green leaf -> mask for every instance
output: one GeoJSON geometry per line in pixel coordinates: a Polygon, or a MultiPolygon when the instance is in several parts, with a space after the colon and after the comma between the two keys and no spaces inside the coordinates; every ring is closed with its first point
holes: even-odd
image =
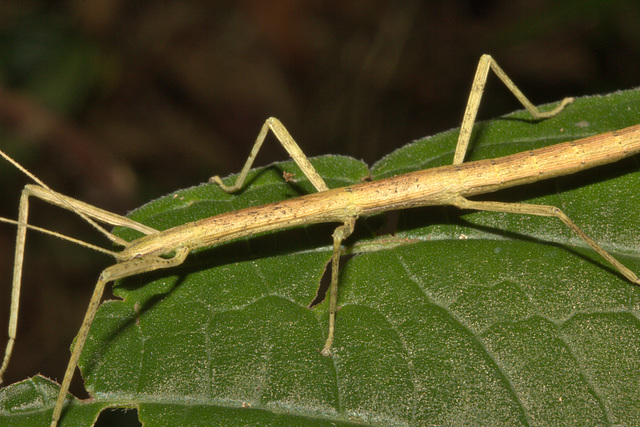
{"type": "MultiPolygon", "coordinates": [[[[107,406],[137,407],[144,426],[183,425],[324,425],[368,423],[389,425],[462,424],[623,424],[640,424],[640,288],[628,282],[555,219],[486,212],[472,213],[434,206],[400,212],[395,235],[375,236],[386,220],[385,214],[359,220],[353,237],[347,239],[340,277],[336,338],[331,358],[319,355],[329,326],[326,301],[309,310],[331,254],[331,233],[336,224],[317,225],[270,233],[195,252],[180,268],[131,278],[117,284],[113,292],[124,300],[104,302],[98,313],[79,364],[93,401],[71,403],[61,425],[79,425],[75,414],[86,407],[85,424],[91,424],[97,410],[107,406]]],[[[639,272],[638,157],[608,166],[484,196],[482,199],[556,205],[631,270],[639,272]]],[[[640,91],[633,90],[604,96],[580,98],[558,117],[533,123],[524,111],[478,125],[467,161],[495,157],[635,125],[640,117],[640,91]]],[[[208,184],[176,192],[140,208],[130,217],[161,229],[232,210],[295,197],[313,191],[301,172],[289,161],[253,171],[240,194],[229,195],[208,184]],[[285,183],[282,172],[294,173],[295,183],[285,183]]],[[[334,155],[314,159],[314,164],[331,188],[359,182],[370,174],[374,179],[451,163],[457,132],[450,131],[413,143],[389,155],[369,170],[359,161],[334,155]]],[[[28,426],[51,416],[51,398],[21,407],[16,401],[16,389],[42,379],[36,378],[5,388],[0,395],[0,420],[28,426]],[[16,421],[29,415],[30,422],[16,421]]],[[[118,230],[118,234],[130,239],[139,235],[129,230],[118,230]]]]}
{"type": "MultiPolygon", "coordinates": [[[[1,425],[6,427],[17,426],[49,425],[52,410],[45,410],[54,406],[59,390],[59,385],[41,376],[31,378],[9,386],[0,390],[0,417],[1,425]]],[[[74,398],[74,404],[70,405],[65,414],[65,425],[91,425],[98,417],[100,411],[109,405],[105,402],[82,402],[74,398]]]]}

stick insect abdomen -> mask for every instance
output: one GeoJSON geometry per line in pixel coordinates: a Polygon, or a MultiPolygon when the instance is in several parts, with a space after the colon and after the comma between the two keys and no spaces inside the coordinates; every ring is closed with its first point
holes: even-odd
{"type": "Polygon", "coordinates": [[[460,193],[464,196],[469,196],[487,193],[502,189],[560,176],[568,175],[582,170],[613,162],[630,156],[640,152],[640,124],[616,131],[600,134],[574,141],[554,145],[534,150],[527,151],[499,158],[471,162],[460,165],[460,193]]]}

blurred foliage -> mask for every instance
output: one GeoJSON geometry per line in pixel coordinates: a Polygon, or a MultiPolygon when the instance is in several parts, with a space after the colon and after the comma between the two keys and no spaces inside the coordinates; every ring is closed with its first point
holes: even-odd
{"type": "Polygon", "coordinates": [[[71,28],[70,24],[62,17],[53,18],[41,16],[28,16],[0,29],[0,75],[4,88],[17,89],[33,97],[47,109],[64,114],[76,113],[85,106],[95,86],[101,67],[99,63],[98,49],[91,40],[71,28]]]}

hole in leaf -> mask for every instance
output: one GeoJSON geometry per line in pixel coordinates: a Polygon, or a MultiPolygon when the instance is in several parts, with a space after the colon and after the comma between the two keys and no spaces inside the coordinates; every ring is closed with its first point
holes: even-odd
{"type": "Polygon", "coordinates": [[[101,412],[94,426],[97,427],[112,427],[116,426],[121,427],[140,427],[142,425],[138,418],[138,412],[136,409],[118,408],[108,408],[101,412]]]}
{"type": "MultiPolygon", "coordinates": [[[[308,308],[311,309],[318,305],[324,301],[331,282],[331,260],[325,265],[323,276],[322,275],[316,295],[312,302],[309,304],[308,308]]],[[[356,255],[354,254],[348,254],[340,257],[339,265],[341,270],[350,259],[356,255]]],[[[338,280],[338,293],[340,286],[340,280],[338,280]]]]}

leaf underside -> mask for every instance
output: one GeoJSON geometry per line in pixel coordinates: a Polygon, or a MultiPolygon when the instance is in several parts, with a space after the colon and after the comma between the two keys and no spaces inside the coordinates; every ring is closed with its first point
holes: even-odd
{"type": "MultiPolygon", "coordinates": [[[[340,276],[336,338],[331,358],[319,355],[329,326],[326,301],[309,310],[331,255],[331,233],[336,224],[311,226],[266,234],[195,252],[180,268],[131,278],[117,283],[113,292],[123,300],[101,305],[79,364],[92,401],[71,401],[61,425],[90,425],[104,407],[137,408],[144,426],[185,425],[325,425],[369,423],[387,425],[461,424],[515,425],[582,424],[640,424],[640,289],[624,279],[557,220],[511,214],[461,212],[451,208],[434,207],[401,211],[396,219],[395,235],[376,235],[392,216],[381,215],[359,219],[354,236],[347,240],[340,276]]],[[[589,171],[487,195],[481,199],[554,205],[562,209],[574,222],[633,271],[640,273],[638,195],[640,183],[637,157],[589,171]]],[[[640,118],[640,91],[634,90],[603,96],[580,98],[558,117],[533,123],[524,111],[477,125],[467,161],[497,157],[630,126],[640,118]]],[[[252,171],[243,190],[231,196],[208,184],[173,193],[140,208],[130,217],[159,229],[237,209],[295,197],[313,191],[303,174],[290,161],[252,171]],[[282,172],[294,173],[295,183],[284,182],[282,172]]],[[[451,163],[457,135],[455,130],[417,141],[387,156],[371,168],[353,159],[331,155],[312,160],[330,188],[357,183],[369,175],[374,179],[451,163]]],[[[0,390],[0,418],[2,425],[44,425],[50,416],[57,386],[38,376],[0,390]]],[[[130,240],[138,235],[128,229],[116,233],[130,240]]]]}

